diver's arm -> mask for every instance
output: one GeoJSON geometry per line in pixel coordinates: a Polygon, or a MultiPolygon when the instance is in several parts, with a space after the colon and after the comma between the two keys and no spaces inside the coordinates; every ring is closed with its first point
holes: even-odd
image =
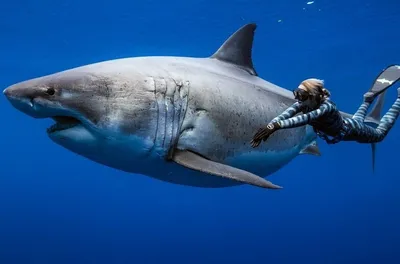
{"type": "Polygon", "coordinates": [[[286,110],[276,117],[269,122],[266,128],[260,128],[254,136],[251,142],[252,146],[255,147],[259,145],[262,139],[266,139],[272,132],[280,128],[278,126],[279,123],[287,120],[292,117],[299,112],[300,112],[301,108],[301,104],[299,102],[295,102],[295,103],[286,109],[286,110]]]}
{"type": "MultiPolygon", "coordinates": [[[[282,114],[278,117],[274,119],[264,128],[259,129],[253,137],[252,141],[250,142],[252,147],[256,147],[260,144],[261,140],[265,140],[275,131],[281,129],[291,128],[298,127],[304,125],[309,124],[309,122],[318,118],[332,111],[335,111],[336,109],[335,105],[329,102],[324,102],[319,108],[308,113],[292,117],[284,120],[280,118],[284,115],[282,114]]],[[[292,113],[289,109],[288,113],[292,113]]]]}
{"type": "Polygon", "coordinates": [[[328,102],[324,102],[318,109],[312,111],[305,114],[300,115],[284,120],[280,120],[276,122],[278,126],[279,129],[293,128],[309,124],[312,121],[326,114],[335,110],[336,110],[336,107],[332,104],[328,102]]]}
{"type": "Polygon", "coordinates": [[[300,111],[301,107],[300,103],[299,102],[295,102],[292,106],[289,107],[283,112],[278,116],[271,120],[270,123],[274,123],[279,121],[281,120],[285,120],[292,117],[300,111]]]}

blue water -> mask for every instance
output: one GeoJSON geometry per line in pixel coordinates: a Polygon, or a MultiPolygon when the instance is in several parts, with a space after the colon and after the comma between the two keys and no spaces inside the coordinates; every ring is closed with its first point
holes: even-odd
{"type": "MultiPolygon", "coordinates": [[[[48,139],[44,129],[52,122],[45,120],[34,120],[12,108],[4,96],[0,96],[1,127],[0,134],[0,263],[158,263],[368,263],[400,263],[400,205],[398,161],[400,124],[396,124],[387,137],[378,147],[376,172],[372,175],[370,146],[353,143],[344,143],[332,146],[319,141],[322,157],[300,156],[269,178],[285,188],[279,192],[245,185],[226,189],[199,189],[165,183],[146,177],[125,173],[94,163],[65,150],[48,139]]],[[[168,55],[201,57],[211,55],[229,35],[246,23],[257,22],[253,54],[255,67],[261,77],[289,89],[295,87],[302,79],[313,77],[324,79],[333,99],[343,111],[354,112],[377,74],[387,65],[400,62],[399,1],[363,0],[334,1],[317,0],[312,4],[297,0],[263,1],[259,0],[189,1],[95,1],[91,0],[51,1],[16,0],[3,3],[0,9],[0,86],[4,87],[19,81],[98,61],[131,56],[168,55]]],[[[386,97],[386,110],[394,100],[396,93],[393,88],[386,97]]]]}

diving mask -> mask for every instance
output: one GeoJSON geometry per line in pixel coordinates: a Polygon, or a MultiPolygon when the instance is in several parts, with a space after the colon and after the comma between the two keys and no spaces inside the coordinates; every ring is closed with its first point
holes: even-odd
{"type": "Polygon", "coordinates": [[[310,96],[308,92],[302,89],[298,88],[293,91],[293,92],[295,99],[299,101],[306,101],[310,96]]]}

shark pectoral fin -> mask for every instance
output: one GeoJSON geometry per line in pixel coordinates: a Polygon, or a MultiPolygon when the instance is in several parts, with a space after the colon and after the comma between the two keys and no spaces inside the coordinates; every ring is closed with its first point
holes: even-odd
{"type": "Polygon", "coordinates": [[[264,188],[277,189],[283,188],[270,182],[256,175],[246,171],[223,164],[206,159],[195,153],[187,150],[180,150],[176,149],[172,158],[173,161],[185,167],[195,170],[210,174],[216,176],[222,177],[237,181],[256,186],[264,188]]]}
{"type": "Polygon", "coordinates": [[[321,156],[321,153],[318,146],[316,141],[314,141],[299,152],[301,153],[299,154],[307,154],[317,156],[321,156]]]}

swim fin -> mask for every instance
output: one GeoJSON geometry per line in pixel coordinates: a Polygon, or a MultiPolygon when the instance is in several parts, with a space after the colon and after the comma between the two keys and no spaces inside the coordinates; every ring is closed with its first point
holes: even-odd
{"type": "Polygon", "coordinates": [[[375,79],[371,87],[367,93],[368,94],[375,99],[378,95],[384,92],[389,88],[395,83],[400,80],[400,65],[391,65],[387,67],[375,78],[375,79]]]}
{"type": "MultiPolygon", "coordinates": [[[[374,101],[377,96],[379,96],[377,101],[370,113],[366,117],[365,123],[372,123],[378,126],[380,121],[384,102],[384,96],[387,89],[394,85],[398,81],[400,80],[400,65],[393,64],[387,67],[376,77],[371,87],[367,93],[374,101]]],[[[371,143],[372,159],[372,168],[374,173],[375,168],[376,152],[376,143],[371,143]]]]}

